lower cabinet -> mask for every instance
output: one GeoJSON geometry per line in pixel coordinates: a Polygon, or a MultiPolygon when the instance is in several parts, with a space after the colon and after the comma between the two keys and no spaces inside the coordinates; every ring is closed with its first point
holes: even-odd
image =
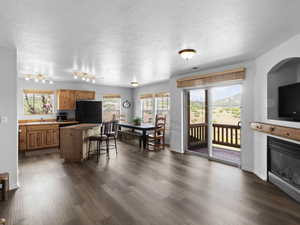
{"type": "Polygon", "coordinates": [[[26,132],[27,134],[27,149],[25,150],[33,150],[38,149],[55,147],[59,147],[59,126],[57,125],[39,125],[35,126],[27,126],[26,132]]]}
{"type": "Polygon", "coordinates": [[[19,126],[19,151],[26,151],[27,147],[27,131],[26,126],[21,126],[23,125],[19,126]]]}
{"type": "Polygon", "coordinates": [[[49,129],[45,131],[44,132],[44,143],[42,143],[46,146],[45,147],[59,146],[59,129],[55,129],[57,128],[53,129],[49,129]]]}

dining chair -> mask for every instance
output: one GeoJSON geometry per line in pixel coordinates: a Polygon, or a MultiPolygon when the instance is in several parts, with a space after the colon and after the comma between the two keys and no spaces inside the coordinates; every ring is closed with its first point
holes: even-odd
{"type": "Polygon", "coordinates": [[[119,122],[124,122],[122,123],[127,122],[126,117],[126,115],[124,114],[120,114],[119,117],[119,122]]]}
{"type": "Polygon", "coordinates": [[[165,149],[165,138],[166,120],[166,116],[158,115],[156,115],[155,122],[155,128],[153,133],[147,135],[147,137],[146,146],[147,150],[152,150],[157,151],[165,149]],[[152,147],[153,147],[153,149],[149,148],[152,147]]]}

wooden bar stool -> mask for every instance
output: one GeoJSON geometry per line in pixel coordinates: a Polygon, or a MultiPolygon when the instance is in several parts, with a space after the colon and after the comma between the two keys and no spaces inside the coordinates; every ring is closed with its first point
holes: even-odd
{"type": "Polygon", "coordinates": [[[1,200],[5,200],[4,201],[8,200],[9,184],[9,173],[1,173],[0,176],[0,184],[2,185],[1,190],[1,200]]]}
{"type": "Polygon", "coordinates": [[[6,221],[4,218],[0,218],[0,225],[5,225],[6,221]]]}

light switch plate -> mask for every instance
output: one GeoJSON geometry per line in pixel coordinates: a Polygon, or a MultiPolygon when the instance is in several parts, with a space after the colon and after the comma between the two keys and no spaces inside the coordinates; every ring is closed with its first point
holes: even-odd
{"type": "Polygon", "coordinates": [[[2,124],[6,124],[8,121],[8,117],[4,116],[0,116],[0,123],[2,124]]]}

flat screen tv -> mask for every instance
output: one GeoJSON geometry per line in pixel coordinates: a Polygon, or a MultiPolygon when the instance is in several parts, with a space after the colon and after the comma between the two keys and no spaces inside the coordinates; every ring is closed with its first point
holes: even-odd
{"type": "Polygon", "coordinates": [[[76,108],[75,112],[76,120],[81,123],[102,123],[102,102],[100,101],[77,101],[76,104],[76,108]]]}
{"type": "Polygon", "coordinates": [[[292,119],[290,120],[295,120],[300,121],[300,83],[297,83],[293,84],[279,87],[279,117],[284,117],[292,119]]]}

